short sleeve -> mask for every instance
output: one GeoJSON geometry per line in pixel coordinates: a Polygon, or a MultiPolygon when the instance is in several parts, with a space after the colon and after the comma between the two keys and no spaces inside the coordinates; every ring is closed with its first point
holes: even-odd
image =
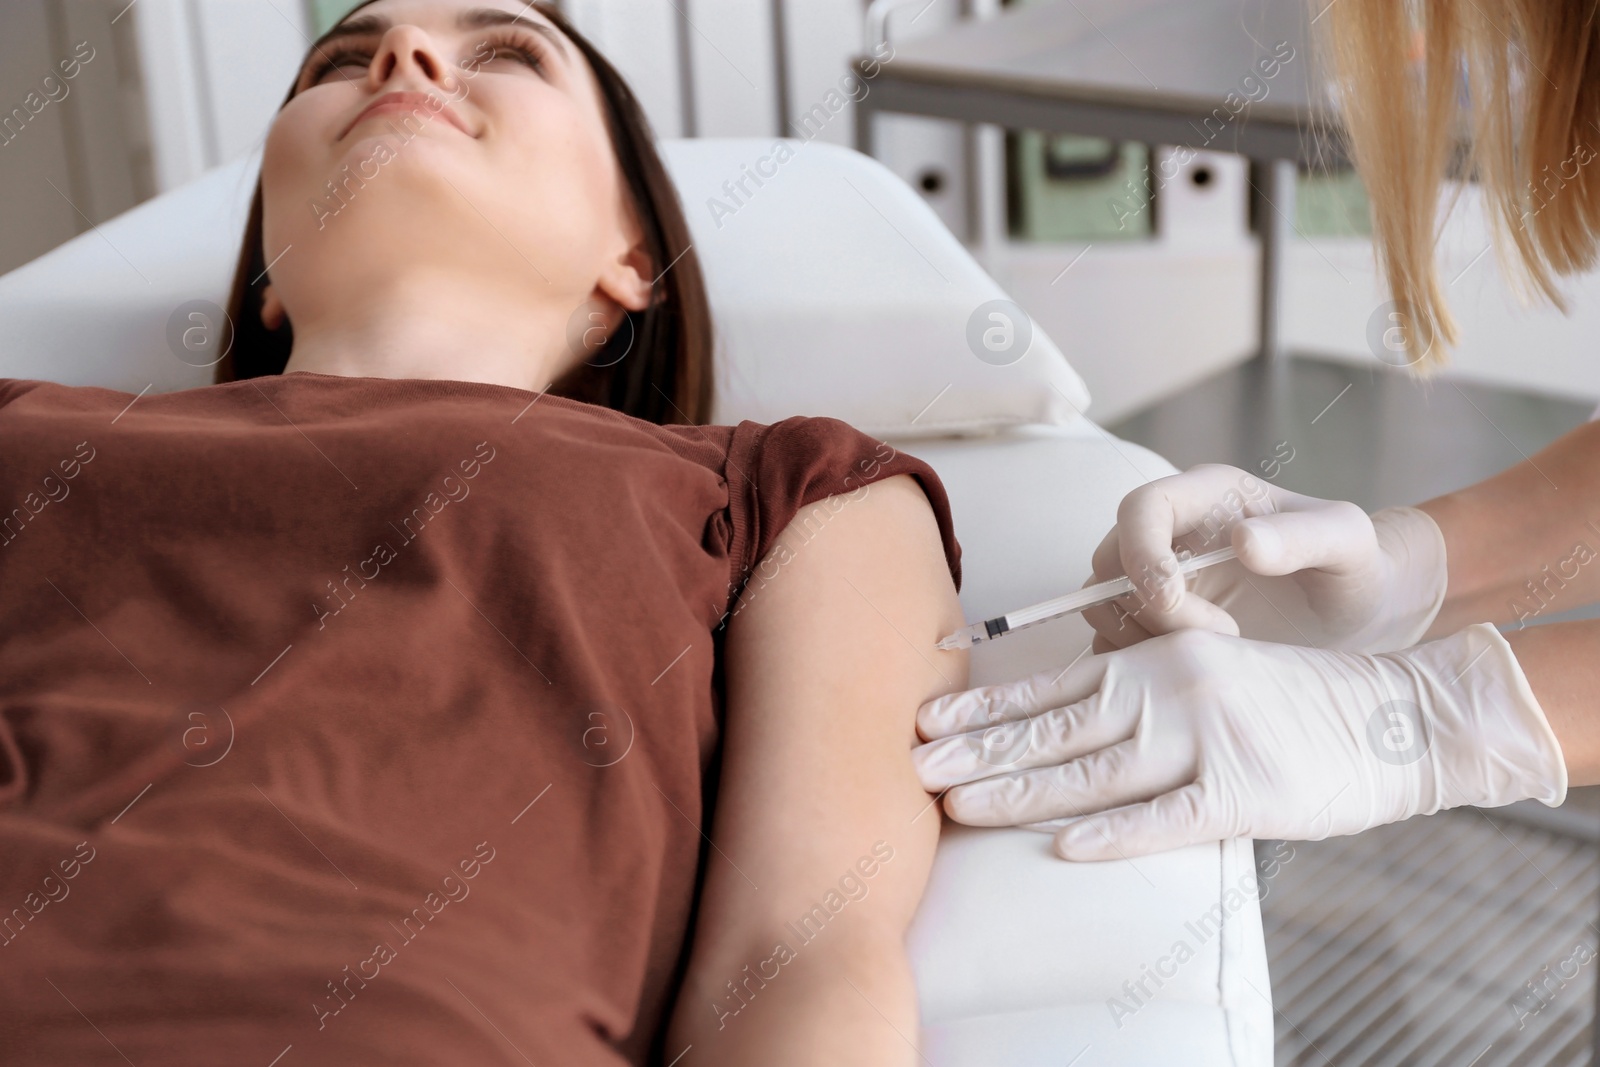
{"type": "Polygon", "coordinates": [[[927,463],[834,418],[796,416],[769,425],[746,421],[734,428],[726,461],[732,540],[730,555],[731,587],[737,591],[777,538],[803,508],[827,497],[853,493],[876,481],[898,474],[910,474],[919,482],[935,514],[949,571],[958,592],[961,584],[960,546],[956,539],[947,494],[937,474],[927,463]]]}
{"type": "Polygon", "coordinates": [[[3,407],[30,390],[39,383],[29,379],[12,379],[0,378],[0,407],[3,407]]]}

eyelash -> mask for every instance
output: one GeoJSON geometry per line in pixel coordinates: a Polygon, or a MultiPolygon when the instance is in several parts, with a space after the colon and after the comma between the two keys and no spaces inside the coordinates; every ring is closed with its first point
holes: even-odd
{"type": "Polygon", "coordinates": [[[492,30],[478,45],[473,54],[475,59],[486,45],[491,45],[495,48],[488,58],[493,58],[503,52],[509,52],[515,55],[537,72],[543,72],[545,63],[545,52],[543,46],[530,34],[523,34],[508,29],[492,30]]]}
{"type": "MultiPolygon", "coordinates": [[[[542,74],[545,68],[545,54],[541,45],[532,37],[525,37],[512,30],[493,30],[476,46],[467,64],[480,64],[508,52],[516,56],[533,70],[542,74]],[[493,47],[487,56],[482,55],[485,45],[493,47]]],[[[371,53],[363,50],[346,48],[323,54],[308,74],[308,87],[317,84],[329,73],[349,60],[358,59],[371,62],[371,53]]]]}

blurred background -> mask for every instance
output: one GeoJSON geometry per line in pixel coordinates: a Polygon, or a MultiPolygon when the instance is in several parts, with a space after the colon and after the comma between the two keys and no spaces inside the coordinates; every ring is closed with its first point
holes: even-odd
{"type": "MultiPolygon", "coordinates": [[[[1178,465],[1230,461],[1298,491],[1354,500],[1369,509],[1423,500],[1509,466],[1588,418],[1600,396],[1600,278],[1570,281],[1570,315],[1520,301],[1499,270],[1470,184],[1446,224],[1441,269],[1465,339],[1444,374],[1420,383],[1377,358],[1368,325],[1385,298],[1373,270],[1365,192],[1348,169],[1300,169],[1283,269],[1281,340],[1289,355],[1269,366],[1256,356],[1260,255],[1243,158],[1202,151],[1154,182],[1173,149],[1137,141],[979,127],[939,118],[880,114],[874,153],[914,187],[1065,352],[1095,397],[1089,414],[1118,435],[1154,447],[1178,465]]],[[[1582,789],[1560,810],[1525,804],[1493,812],[1455,811],[1347,839],[1316,843],[1258,842],[1281,1063],[1586,1063],[1593,1038],[1594,967],[1553,985],[1549,975],[1580,946],[1597,947],[1600,805],[1582,789]]],[[[4,0],[0,19],[0,274],[130,208],[257,149],[310,41],[352,6],[351,0],[4,0]],[[62,80],[60,61],[76,56],[76,75],[62,80]]],[[[866,0],[567,0],[559,6],[629,78],[661,137],[788,136],[870,44],[866,0]]],[[[1162,5],[1152,0],[916,0],[886,9],[888,40],[904,44],[1037,3],[1055,3],[1080,34],[1136,53],[1140,29],[1162,5]]],[[[807,133],[839,145],[854,143],[850,107],[807,133]]],[[[1586,613],[1559,603],[1540,622],[1586,613]]]]}
{"type": "MultiPolygon", "coordinates": [[[[1060,345],[1089,384],[1097,420],[1110,424],[1244,361],[1254,352],[1256,262],[1243,160],[1221,153],[1201,153],[1150,196],[1146,175],[1165,158],[1163,146],[1013,131],[982,146],[1000,156],[1005,178],[976,189],[970,139],[959,122],[887,114],[878,119],[878,156],[922,192],[956,233],[974,240],[986,215],[1003,220],[998,241],[991,226],[980,250],[985,264],[1060,345]]],[[[309,42],[352,4],[333,0],[5,0],[0,18],[0,272],[16,267],[102,220],[256,148],[309,42]],[[59,101],[49,100],[39,85],[84,40],[95,50],[59,101]]],[[[565,0],[564,9],[631,79],[660,136],[777,136],[834,87],[864,43],[864,0],[565,0]]],[[[1595,278],[1573,285],[1573,316],[1519,308],[1489,254],[1469,189],[1443,268],[1466,341],[1452,362],[1454,376],[1588,402],[1600,396],[1600,368],[1582,339],[1600,336],[1595,278]]],[[[1364,195],[1352,174],[1326,170],[1300,175],[1281,329],[1293,350],[1372,364],[1364,329],[1375,299],[1364,195]]],[[[1014,6],[994,0],[924,0],[895,8],[888,26],[892,41],[909,41],[1014,6]]],[[[815,133],[821,140],[851,144],[851,106],[815,133]]],[[[1087,4],[1114,35],[1116,3],[1087,4]]]]}

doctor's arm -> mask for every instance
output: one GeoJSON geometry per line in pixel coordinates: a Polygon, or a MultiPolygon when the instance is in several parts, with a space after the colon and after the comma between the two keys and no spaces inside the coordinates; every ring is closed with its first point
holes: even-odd
{"type": "Polygon", "coordinates": [[[724,752],[706,874],[688,970],[670,1021],[667,1058],[692,1045],[678,1067],[708,1064],[916,1063],[917,1001],[903,939],[928,877],[941,820],[911,768],[916,709],[922,702],[967,685],[967,653],[937,651],[934,642],[963,621],[928,498],[908,474],[871,483],[859,497],[835,497],[806,509],[787,527],[748,583],[728,624],[724,657],[727,695],[724,752]]]}
{"type": "Polygon", "coordinates": [[[1388,508],[1369,517],[1353,504],[1288,493],[1235,468],[1207,465],[1142,486],[1122,501],[1116,526],[1094,554],[1096,580],[1122,573],[1139,576],[1144,595],[1085,615],[1097,631],[1096,651],[1104,651],[1189,627],[1351,652],[1386,653],[1456,633],[1483,621],[1509,627],[1506,637],[1562,747],[1573,784],[1600,783],[1600,717],[1588,695],[1600,690],[1600,623],[1530,624],[1600,600],[1600,421],[1570,431],[1538,453],[1487,480],[1409,508],[1388,508]],[[1230,539],[1241,561],[1201,573],[1188,590],[1166,579],[1171,543],[1216,547],[1219,536],[1230,539]]]}
{"type": "Polygon", "coordinates": [[[1426,634],[1439,637],[1478,620],[1505,623],[1527,622],[1600,601],[1600,422],[1590,422],[1568,433],[1534,456],[1483,482],[1418,505],[1438,523],[1447,548],[1448,578],[1443,605],[1426,634]]]}
{"type": "Polygon", "coordinates": [[[1487,480],[1419,505],[1439,526],[1447,548],[1448,576],[1444,600],[1424,639],[1443,637],[1479,620],[1518,625],[1506,637],[1560,743],[1572,785],[1600,784],[1600,712],[1593,695],[1600,690],[1600,620],[1529,626],[1539,619],[1600,601],[1600,421],[1574,429],[1529,459],[1487,480]]]}
{"type": "Polygon", "coordinates": [[[1529,797],[1560,804],[1568,784],[1600,784],[1600,720],[1592,696],[1600,686],[1600,621],[1567,622],[1511,629],[1504,637],[1491,624],[1525,622],[1597,600],[1600,590],[1600,427],[1590,423],[1493,479],[1412,508],[1386,509],[1370,517],[1353,505],[1289,494],[1232,467],[1206,466],[1151,483],[1129,494],[1095,560],[1097,578],[1124,567],[1143,589],[1119,609],[1094,615],[1097,656],[1069,670],[930,702],[918,720],[929,743],[914,757],[930,791],[953,786],[944,803],[953,818],[977,824],[1047,823],[1061,827],[1056,847],[1067,858],[1106,858],[1237,836],[1319,839],[1464,804],[1492,807],[1529,797]],[[1030,716],[1030,742],[1005,766],[984,766],[972,745],[949,737],[982,714],[996,721],[1030,716]],[[1239,562],[1200,573],[1189,590],[1166,579],[1173,542],[1212,541],[1221,533],[1239,550],[1239,562]]]}

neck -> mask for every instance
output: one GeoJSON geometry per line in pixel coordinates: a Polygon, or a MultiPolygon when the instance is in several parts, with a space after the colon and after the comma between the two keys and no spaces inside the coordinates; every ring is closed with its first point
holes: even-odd
{"type": "Polygon", "coordinates": [[[294,322],[294,345],[284,373],[304,371],[343,376],[459,380],[503,385],[534,391],[542,390],[574,364],[577,357],[566,351],[566,314],[533,299],[526,289],[513,292],[484,285],[482,277],[457,274],[452,277],[397,280],[381,289],[363,286],[356,300],[303,312],[294,322]]]}

